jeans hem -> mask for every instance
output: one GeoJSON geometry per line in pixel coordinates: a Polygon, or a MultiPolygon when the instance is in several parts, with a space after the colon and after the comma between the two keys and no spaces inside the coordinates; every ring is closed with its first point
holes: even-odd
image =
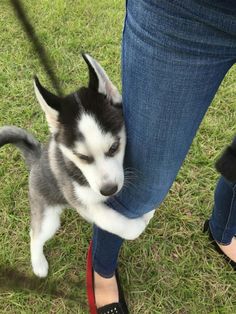
{"type": "MultiPolygon", "coordinates": [[[[224,238],[226,233],[227,233],[227,228],[231,219],[233,208],[234,202],[235,204],[236,193],[236,189],[235,184],[232,188],[233,192],[232,199],[230,206],[230,209],[228,219],[224,230],[222,235],[222,239],[224,238]]],[[[233,234],[230,242],[231,244],[232,239],[234,235],[233,234]]]]}
{"type": "Polygon", "coordinates": [[[104,274],[104,273],[101,269],[96,263],[97,262],[93,262],[93,270],[97,273],[102,277],[108,279],[113,277],[115,273],[115,271],[110,274],[104,274]]]}
{"type": "MultiPolygon", "coordinates": [[[[214,228],[212,223],[210,219],[210,223],[209,224],[210,230],[214,240],[219,244],[225,246],[231,244],[232,240],[232,239],[234,235],[232,236],[231,240],[225,240],[227,239],[223,240],[227,237],[225,236],[227,233],[225,228],[223,232],[224,237],[222,236],[220,237],[216,236],[216,232],[214,232],[214,228]]],[[[215,229],[219,230],[219,228],[217,228],[215,229]]]]}

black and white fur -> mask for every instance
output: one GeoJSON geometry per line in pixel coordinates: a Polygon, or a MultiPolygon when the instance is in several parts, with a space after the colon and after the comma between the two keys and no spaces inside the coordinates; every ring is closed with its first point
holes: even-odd
{"type": "Polygon", "coordinates": [[[122,102],[121,97],[117,89],[112,83],[103,69],[90,55],[83,55],[89,69],[89,86],[81,88],[77,91],[65,97],[59,97],[51,93],[43,87],[37,78],[35,78],[34,85],[36,96],[45,114],[52,135],[47,145],[43,146],[31,135],[24,130],[13,126],[8,126],[0,128],[0,146],[10,143],[16,145],[22,152],[30,170],[29,181],[29,194],[31,210],[31,260],[34,273],[40,277],[45,277],[48,272],[48,263],[43,252],[44,243],[52,237],[60,226],[60,216],[62,209],[68,205],[76,209],[78,213],[88,221],[95,224],[101,228],[126,239],[134,239],[142,233],[152,216],[153,212],[136,219],[129,219],[104,204],[108,197],[117,193],[121,190],[124,180],[123,160],[126,141],[125,130],[122,113],[122,102]]]}

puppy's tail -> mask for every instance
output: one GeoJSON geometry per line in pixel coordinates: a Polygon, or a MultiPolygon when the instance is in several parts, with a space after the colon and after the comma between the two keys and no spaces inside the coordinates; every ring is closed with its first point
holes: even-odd
{"type": "Polygon", "coordinates": [[[4,146],[6,144],[12,144],[19,148],[23,155],[26,163],[29,169],[31,168],[34,162],[40,158],[41,154],[41,145],[31,134],[24,130],[20,128],[13,126],[5,126],[1,128],[0,129],[0,147],[4,146]]]}

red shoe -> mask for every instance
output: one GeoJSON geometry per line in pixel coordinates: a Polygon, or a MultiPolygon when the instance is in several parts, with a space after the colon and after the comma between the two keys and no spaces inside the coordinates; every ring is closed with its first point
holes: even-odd
{"type": "Polygon", "coordinates": [[[86,282],[87,294],[89,309],[89,313],[92,314],[98,314],[95,301],[94,288],[93,282],[94,282],[93,276],[92,257],[92,242],[90,242],[90,244],[87,256],[87,263],[86,282]]]}
{"type": "Polygon", "coordinates": [[[95,300],[94,289],[94,279],[92,263],[92,243],[91,241],[89,248],[87,258],[87,274],[86,278],[87,294],[89,309],[89,313],[92,314],[105,314],[109,313],[116,314],[129,314],[129,312],[125,301],[118,274],[117,270],[116,273],[116,278],[118,287],[119,295],[119,302],[106,305],[102,307],[97,309],[95,300]]]}

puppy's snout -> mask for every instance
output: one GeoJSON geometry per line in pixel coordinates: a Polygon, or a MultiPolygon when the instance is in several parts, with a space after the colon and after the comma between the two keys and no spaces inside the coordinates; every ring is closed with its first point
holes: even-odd
{"type": "Polygon", "coordinates": [[[109,184],[110,185],[106,185],[101,188],[100,193],[105,196],[110,196],[116,193],[118,189],[118,186],[117,185],[113,185],[109,184]]]}

